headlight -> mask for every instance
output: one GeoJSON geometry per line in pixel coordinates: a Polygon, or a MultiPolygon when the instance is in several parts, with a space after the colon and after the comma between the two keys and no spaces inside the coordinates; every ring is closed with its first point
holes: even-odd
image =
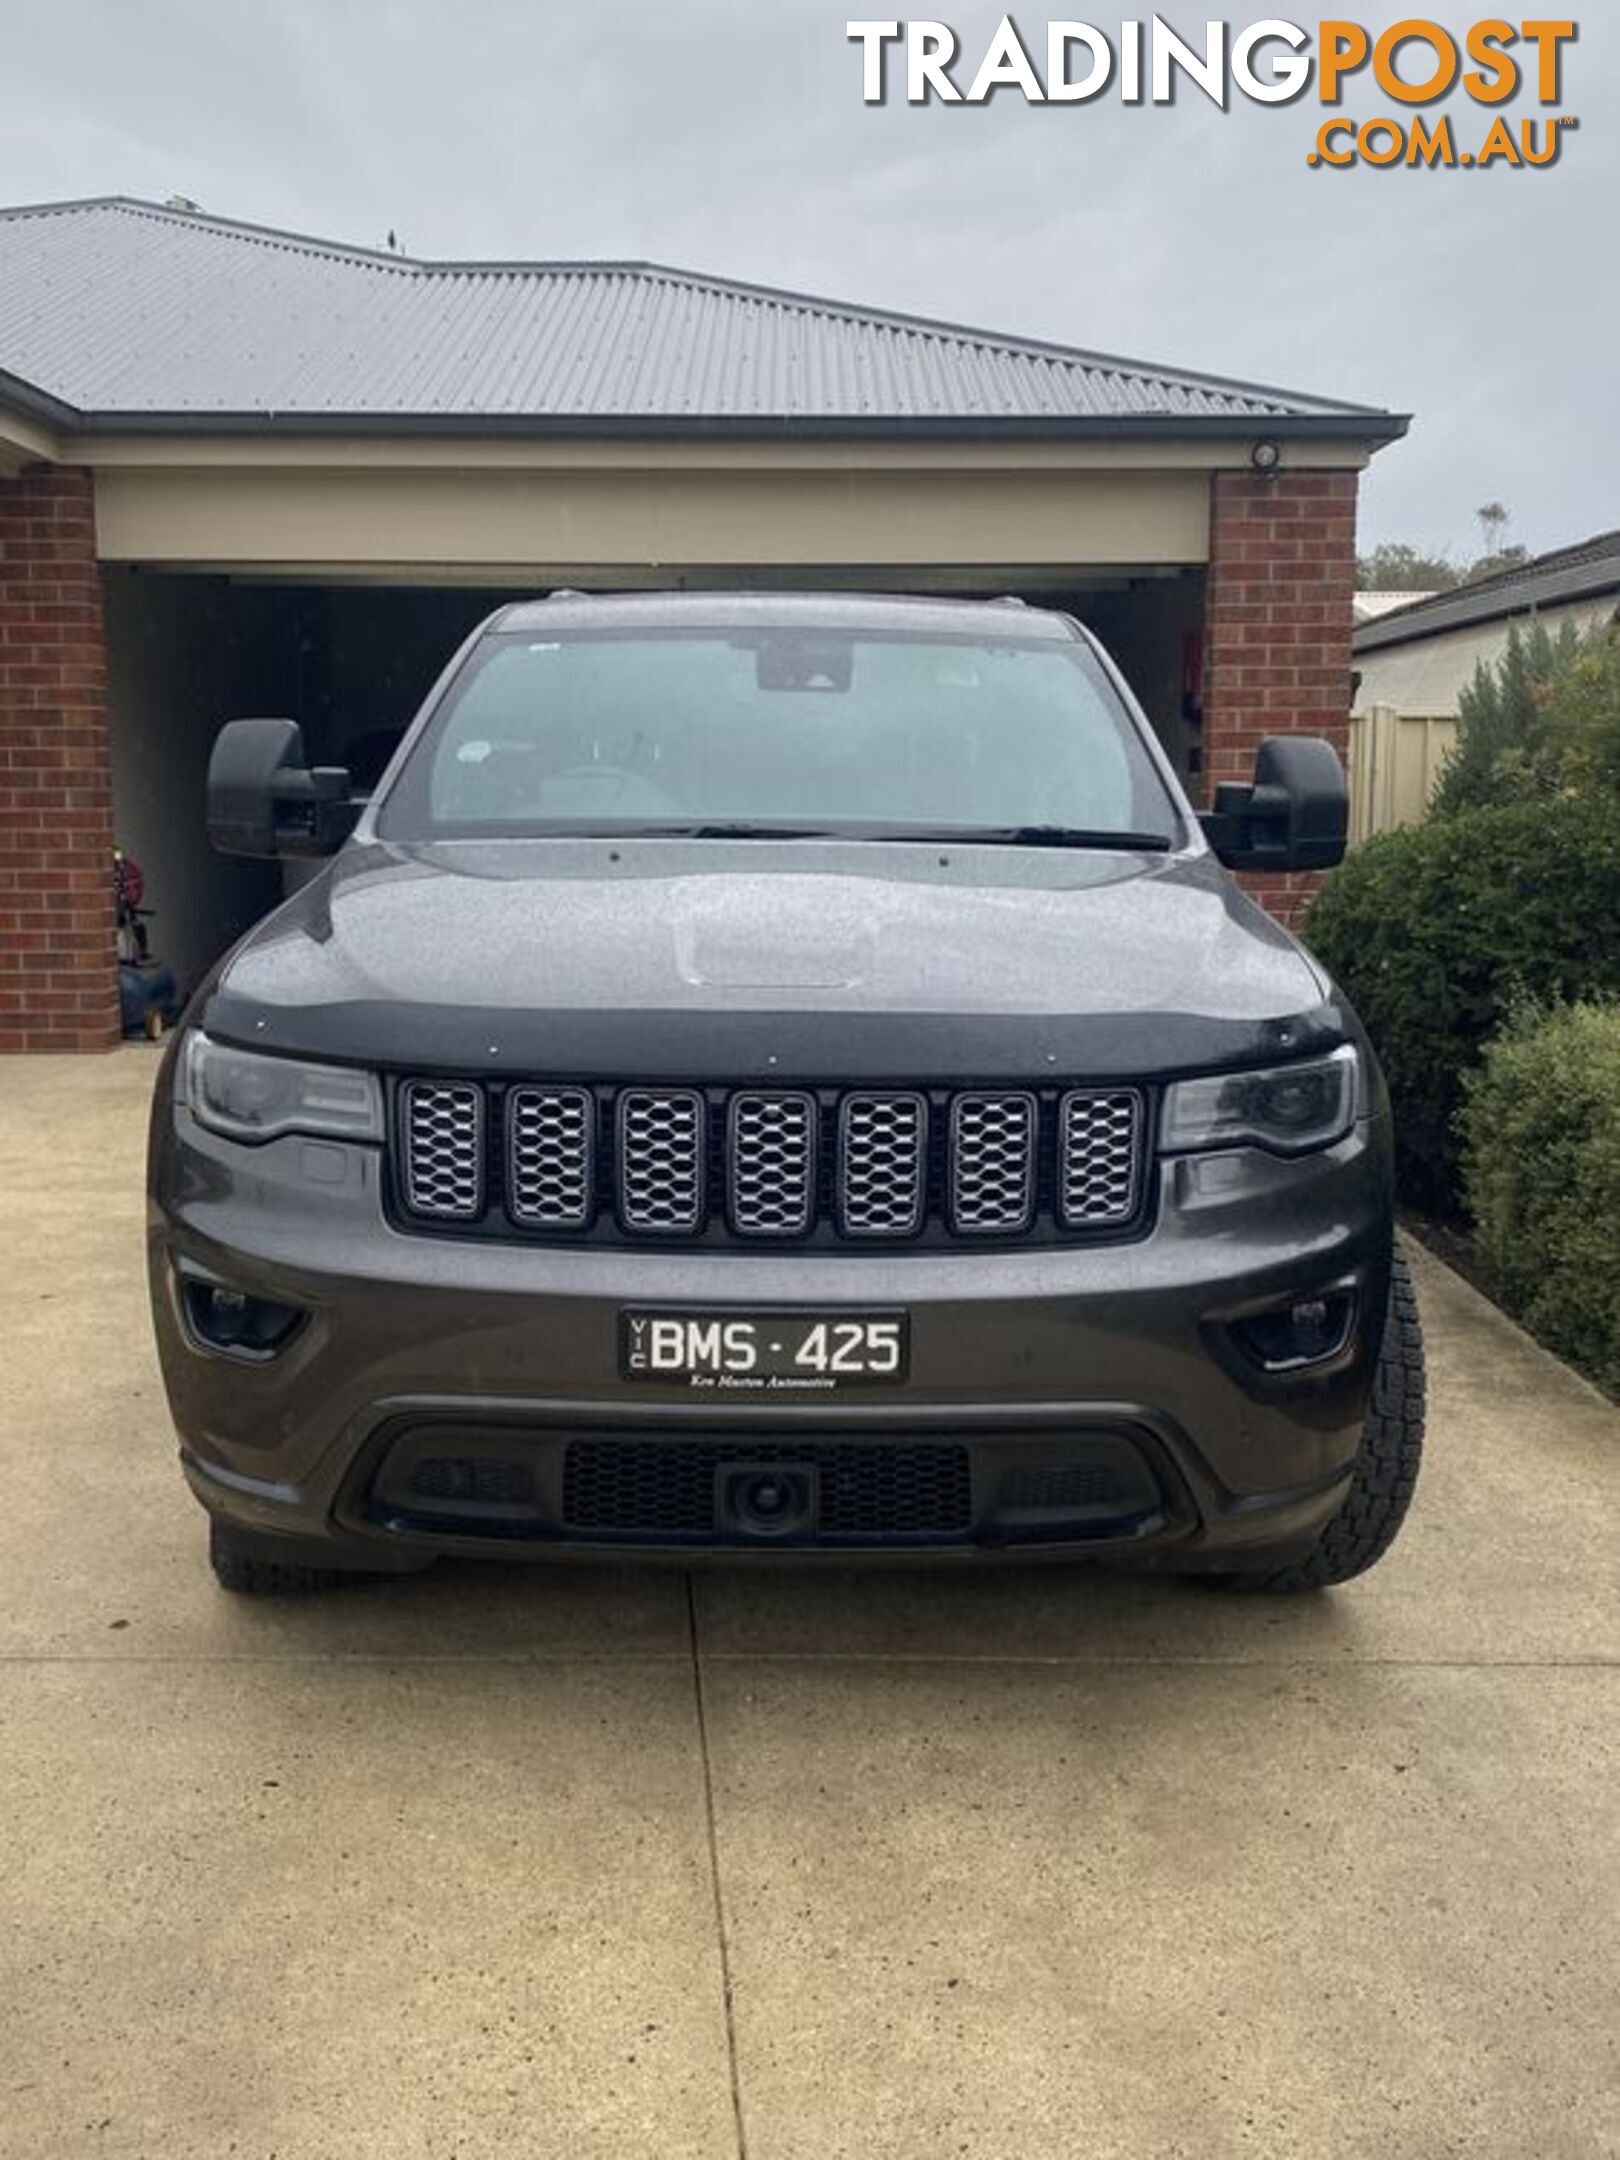
{"type": "Polygon", "coordinates": [[[291,1132],[378,1141],[384,1136],[381,1090],[376,1076],[368,1072],[248,1051],[213,1041],[200,1031],[189,1035],[184,1049],[183,1090],[192,1113],[204,1126],[238,1140],[260,1143],[291,1132]]]}
{"type": "Polygon", "coordinates": [[[1348,1131],[1356,1115],[1359,1063],[1356,1048],[1347,1044],[1327,1056],[1263,1070],[1197,1078],[1172,1084],[1166,1091],[1161,1142],[1167,1152],[1207,1150],[1250,1144],[1288,1155],[1329,1146],[1348,1131]]]}

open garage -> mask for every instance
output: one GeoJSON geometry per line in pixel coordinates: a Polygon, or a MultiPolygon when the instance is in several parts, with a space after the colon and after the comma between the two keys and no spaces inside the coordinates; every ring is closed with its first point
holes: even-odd
{"type": "MultiPolygon", "coordinates": [[[[122,200],[0,212],[0,932],[16,959],[0,992],[0,1049],[96,1048],[119,1032],[109,862],[115,844],[142,864],[155,944],[185,991],[278,892],[274,873],[209,854],[202,784],[215,729],[237,713],[283,713],[300,720],[314,758],[349,764],[364,787],[463,634],[502,600],[539,589],[762,585],[1013,595],[1074,611],[1109,643],[1195,797],[1248,772],[1260,736],[1293,730],[1347,738],[1356,475],[1405,420],[1380,411],[638,264],[424,264],[122,200]]],[[[1261,896],[1288,916],[1307,888],[1274,880],[1261,896]]]]}

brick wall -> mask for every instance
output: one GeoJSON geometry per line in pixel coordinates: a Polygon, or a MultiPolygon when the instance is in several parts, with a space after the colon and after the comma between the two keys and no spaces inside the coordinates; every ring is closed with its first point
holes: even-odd
{"type": "Polygon", "coordinates": [[[0,482],[0,1051],[99,1050],[119,1040],[111,878],[112,825],[100,580],[96,560],[92,479],[83,469],[34,467],[0,482]]]}
{"type": "MultiPolygon", "coordinates": [[[[1203,693],[1203,741],[1207,786],[1251,778],[1257,745],[1264,735],[1293,732],[1324,735],[1347,760],[1351,682],[1357,473],[1286,471],[1268,479],[1244,471],[1213,475],[1211,549],[1206,594],[1206,657],[1203,693]]],[[[1294,923],[1321,879],[1315,875],[1243,877],[1243,885],[1284,922],[1294,923]]]]}

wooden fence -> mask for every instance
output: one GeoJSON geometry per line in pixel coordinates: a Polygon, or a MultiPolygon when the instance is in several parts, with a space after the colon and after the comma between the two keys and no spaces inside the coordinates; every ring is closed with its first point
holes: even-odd
{"type": "Polygon", "coordinates": [[[1349,773],[1352,845],[1392,826],[1422,822],[1443,762],[1456,739],[1457,721],[1454,715],[1404,713],[1384,705],[1351,716],[1349,747],[1349,773]]]}

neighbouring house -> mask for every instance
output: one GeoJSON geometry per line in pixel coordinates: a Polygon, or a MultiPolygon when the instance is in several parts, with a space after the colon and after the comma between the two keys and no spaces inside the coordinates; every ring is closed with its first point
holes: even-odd
{"type": "Polygon", "coordinates": [[[1512,626],[1537,621],[1556,638],[1566,624],[1582,635],[1602,623],[1620,620],[1620,531],[1612,531],[1445,592],[1421,598],[1359,622],[1354,637],[1355,690],[1351,742],[1353,837],[1423,818],[1443,761],[1455,740],[1461,697],[1481,665],[1493,666],[1504,656],[1512,626]]]}
{"type": "Polygon", "coordinates": [[[1434,597],[1429,591],[1396,591],[1362,590],[1355,593],[1353,605],[1354,621],[1357,629],[1394,611],[1411,606],[1434,597]]]}
{"type": "MultiPolygon", "coordinates": [[[[373,767],[466,629],[505,596],[554,586],[801,585],[1018,596],[1071,609],[1106,637],[1193,790],[1247,776],[1264,733],[1314,731],[1348,747],[1357,475],[1408,423],[1381,410],[634,262],[421,262],[126,199],[0,210],[0,1049],[99,1048],[118,1033],[109,872],[114,839],[143,864],[158,950],[188,985],[277,892],[273,873],[208,852],[203,779],[215,729],[232,714],[282,712],[300,720],[315,759],[373,767]]],[[[1271,879],[1257,888],[1281,916],[1297,911],[1312,881],[1271,879]]]]}

